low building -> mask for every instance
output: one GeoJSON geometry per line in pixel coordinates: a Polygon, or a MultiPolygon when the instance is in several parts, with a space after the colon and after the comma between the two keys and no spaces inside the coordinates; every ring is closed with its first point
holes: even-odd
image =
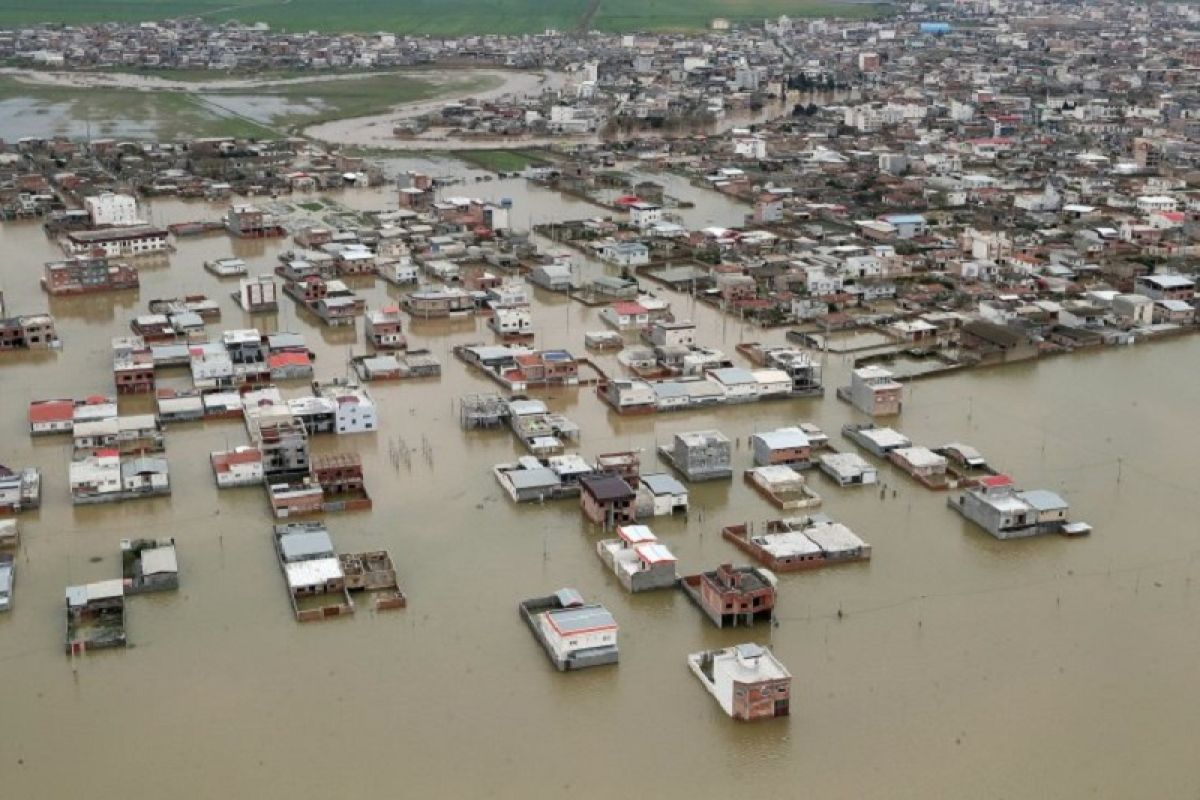
{"type": "Polygon", "coordinates": [[[596,548],[597,555],[606,566],[613,571],[622,585],[630,592],[637,592],[674,587],[678,579],[675,557],[665,545],[659,543],[652,531],[646,525],[628,525],[617,527],[617,538],[598,541],[596,548]]]}
{"type": "Polygon", "coordinates": [[[680,579],[680,588],[717,627],[749,625],[759,622],[769,623],[772,619],[776,598],[776,577],[767,570],[755,567],[734,567],[729,564],[723,564],[715,570],[687,576],[680,579]]]}
{"type": "Polygon", "coordinates": [[[1079,535],[1089,533],[1091,528],[1084,523],[1070,523],[1068,519],[1069,505],[1058,494],[1045,490],[1019,491],[1008,476],[996,475],[982,478],[978,484],[961,495],[948,500],[949,506],[998,539],[1022,538],[1049,533],[1061,533],[1067,535],[1079,535]]]}
{"type": "Polygon", "coordinates": [[[394,305],[387,305],[379,309],[368,311],[365,321],[365,335],[367,343],[377,350],[404,350],[407,345],[406,339],[402,331],[400,308],[394,305]]]}
{"type": "Polygon", "coordinates": [[[821,455],[818,460],[821,471],[837,482],[839,486],[859,486],[876,484],[878,477],[878,473],[876,468],[860,456],[854,453],[832,453],[821,455]]]}
{"type": "Polygon", "coordinates": [[[588,520],[608,530],[624,525],[630,525],[636,522],[635,492],[623,478],[611,474],[586,475],[580,479],[581,497],[581,510],[588,520]]]}
{"type": "Polygon", "coordinates": [[[586,604],[577,590],[564,588],[549,596],[522,601],[519,605],[519,612],[557,669],[563,671],[617,663],[619,658],[618,641],[618,625],[607,609],[598,604],[586,604]]]}
{"type": "Polygon", "coordinates": [[[853,370],[849,387],[844,387],[838,390],[839,398],[846,400],[863,413],[873,417],[895,415],[902,411],[902,384],[894,380],[892,373],[881,367],[870,365],[853,370]]]}
{"type": "Polygon", "coordinates": [[[948,462],[947,458],[925,447],[917,446],[895,448],[887,454],[890,460],[927,488],[944,489],[950,487],[947,475],[948,462]]]}
{"type": "Polygon", "coordinates": [[[818,507],[822,501],[820,495],[807,486],[804,476],[785,464],[775,464],[752,468],[744,473],[744,480],[761,495],[782,510],[794,510],[818,507]]]}
{"type": "Polygon", "coordinates": [[[687,488],[671,475],[664,473],[653,473],[638,476],[637,507],[637,514],[639,518],[647,516],[664,516],[679,513],[688,513],[689,497],[687,488]]]}
{"type": "Polygon", "coordinates": [[[911,447],[912,443],[910,439],[894,429],[887,427],[880,427],[870,423],[865,424],[848,424],[843,427],[842,432],[844,436],[873,455],[884,459],[894,450],[911,447]]]}
{"type": "Polygon", "coordinates": [[[770,651],[756,644],[747,643],[724,649],[698,652],[688,655],[688,666],[726,713],[737,720],[750,721],[788,716],[790,712],[791,675],[770,651]]]}
{"type": "Polygon", "coordinates": [[[70,231],[63,240],[63,249],[70,256],[136,257],[166,253],[171,249],[168,239],[169,233],[166,229],[147,225],[95,230],[70,231]]]}
{"type": "Polygon", "coordinates": [[[122,561],[123,587],[125,594],[173,590],[177,589],[179,584],[179,571],[174,538],[158,539],[122,539],[120,545],[122,561]]]}
{"type": "Polygon", "coordinates": [[[721,536],[774,572],[785,572],[816,568],[835,564],[869,560],[872,548],[843,524],[834,522],[824,515],[767,521],[758,531],[752,525],[744,524],[725,526],[721,536]]]}
{"type": "Polygon", "coordinates": [[[66,296],[138,289],[140,283],[137,270],[129,264],[111,261],[106,257],[77,256],[64,261],[46,263],[42,280],[42,288],[51,296],[66,296]]]}
{"type": "Polygon", "coordinates": [[[398,583],[396,568],[389,554],[383,550],[349,554],[340,554],[339,558],[345,577],[347,589],[351,592],[361,592],[370,594],[374,601],[373,605],[376,610],[386,610],[406,607],[407,600],[398,583]]]}
{"type": "Polygon", "coordinates": [[[94,583],[68,587],[66,591],[66,650],[70,655],[82,654],[89,650],[126,646],[124,590],[121,578],[94,583]]]}
{"type": "Polygon", "coordinates": [[[37,468],[29,467],[21,469],[13,469],[0,465],[0,513],[13,514],[32,510],[40,507],[41,473],[37,468]]]}
{"type": "Polygon", "coordinates": [[[334,551],[331,539],[325,527],[318,523],[290,523],[275,526],[274,533],[277,557],[287,585],[290,600],[296,620],[303,622],[354,613],[354,606],[347,587],[346,577],[339,558],[334,551]]]}
{"type": "Polygon", "coordinates": [[[750,440],[755,464],[761,466],[780,464],[802,469],[812,466],[812,445],[807,435],[799,427],[786,427],[770,431],[754,434],[750,440]]]}
{"type": "Polygon", "coordinates": [[[210,461],[218,488],[222,489],[263,484],[264,479],[263,464],[263,454],[258,448],[250,446],[239,446],[229,450],[210,453],[210,461]]]}
{"type": "Polygon", "coordinates": [[[711,430],[675,434],[671,447],[659,447],[659,453],[666,461],[689,481],[699,481],[725,479],[732,477],[731,460],[731,441],[719,431],[711,430]]]}

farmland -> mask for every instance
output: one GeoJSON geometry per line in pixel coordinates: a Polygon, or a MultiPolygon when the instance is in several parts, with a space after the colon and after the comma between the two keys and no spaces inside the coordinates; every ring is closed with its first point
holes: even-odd
{"type": "Polygon", "coordinates": [[[830,0],[599,0],[594,4],[586,0],[369,0],[340,4],[334,12],[324,0],[251,0],[241,3],[222,0],[57,0],[51,15],[45,4],[28,0],[10,0],[0,5],[0,26],[50,22],[74,24],[111,21],[130,22],[199,15],[215,23],[233,19],[248,23],[262,21],[276,29],[295,31],[319,30],[372,32],[382,30],[408,34],[458,35],[473,33],[538,33],[550,28],[567,31],[576,30],[590,18],[590,27],[608,31],[693,31],[705,28],[715,16],[744,21],[779,16],[866,16],[880,13],[886,6],[830,0]]]}
{"type": "Polygon", "coordinates": [[[343,79],[269,83],[247,82],[243,88],[223,83],[210,86],[196,82],[185,92],[168,83],[159,88],[149,88],[132,76],[114,75],[111,85],[98,86],[46,85],[6,76],[0,78],[0,135],[6,138],[43,134],[49,131],[71,135],[144,136],[167,139],[183,135],[271,137],[298,131],[308,125],[377,112],[403,103],[489,88],[492,78],[451,72],[435,75],[424,73],[370,73],[343,79]]]}

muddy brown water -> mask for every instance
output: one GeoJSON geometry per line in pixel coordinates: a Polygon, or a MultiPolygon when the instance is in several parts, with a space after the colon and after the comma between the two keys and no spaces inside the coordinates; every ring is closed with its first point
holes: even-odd
{"type": "MultiPolygon", "coordinates": [[[[220,236],[183,240],[167,266],[145,268],[140,293],[49,302],[37,285],[42,263],[60,255],[35,222],[0,227],[0,275],[10,314],[51,309],[64,342],[62,353],[0,354],[0,463],[43,469],[44,507],[23,517],[14,610],[0,617],[0,676],[3,680],[0,796],[17,799],[73,796],[285,798],[344,795],[464,797],[709,797],[729,794],[786,797],[1185,797],[1200,791],[1197,661],[1200,654],[1196,432],[1198,339],[1187,338],[916,383],[896,426],[922,445],[967,441],[1026,486],[1059,490],[1096,530],[1090,538],[999,542],[968,526],[935,494],[884,466],[885,489],[842,490],[810,472],[828,512],[875,546],[871,562],[781,577],[778,627],[717,631],[677,592],[629,596],[593,554],[597,538],[572,501],[515,507],[495,484],[489,467],[522,453],[507,432],[461,432],[455,400],[495,388],[451,357],[452,344],[492,338],[482,321],[408,324],[408,337],[444,360],[441,380],[370,386],[383,422],[378,434],[316,439],[319,450],[352,449],[363,456],[374,511],[326,518],[339,550],[387,548],[398,565],[408,609],[302,625],[293,621],[271,545],[271,521],[261,489],[216,490],[206,454],[246,440],[238,421],[169,426],[167,448],[174,490],[170,498],[76,509],[66,493],[69,440],[29,438],[24,415],[29,399],[112,391],[108,343],[151,298],[201,291],[222,302],[222,326],[300,331],[317,353],[318,377],[342,376],[347,352],[363,352],[361,333],[320,328],[285,299],[277,317],[248,318],[228,298],[233,287],[201,269],[204,259],[236,254],[266,272],[287,241],[239,243],[220,236]],[[129,649],[70,660],[62,653],[64,586],[119,575],[118,539],[133,535],[176,536],[182,569],[179,592],[128,600],[129,649]],[[769,643],[794,676],[791,719],[750,725],[728,720],[684,665],[686,653],[748,640],[769,643]],[[620,623],[621,665],[566,675],[555,672],[516,614],[517,601],[566,585],[606,604],[620,623]],[[388,448],[401,442],[411,450],[411,467],[393,467],[388,448]]],[[[801,420],[816,422],[847,450],[837,430],[856,415],[832,396],[849,363],[830,355],[827,397],[654,417],[617,418],[587,389],[537,393],[582,426],[581,453],[641,447],[645,469],[661,468],[652,449],[675,432],[714,427],[739,440],[734,469],[749,467],[748,435],[801,420]]],[[[718,535],[722,524],[780,516],[740,480],[692,486],[690,516],[650,523],[688,572],[743,558],[718,535]]],[[[534,308],[538,342],[583,352],[583,332],[601,328],[593,309],[539,292],[534,308]]],[[[572,218],[598,213],[592,206],[506,181],[456,187],[450,193],[514,196],[516,219],[572,218]]],[[[678,316],[697,320],[700,341],[732,352],[739,341],[784,339],[726,320],[683,295],[670,295],[678,316]]],[[[218,216],[220,206],[156,200],[150,214],[159,223],[218,216]]],[[[391,193],[361,192],[338,199],[366,209],[390,203],[391,193]]],[[[381,282],[364,290],[373,307],[398,295],[381,282]]],[[[693,212],[718,224],[736,223],[717,207],[693,212]]],[[[148,408],[145,399],[121,400],[123,412],[148,408]]]]}

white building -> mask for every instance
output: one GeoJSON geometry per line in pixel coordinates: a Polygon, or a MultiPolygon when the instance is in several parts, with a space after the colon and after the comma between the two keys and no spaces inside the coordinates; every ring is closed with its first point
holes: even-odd
{"type": "Polygon", "coordinates": [[[106,193],[85,198],[85,206],[93,226],[98,227],[129,226],[144,224],[138,217],[136,199],[130,195],[106,193]]]}
{"type": "Polygon", "coordinates": [[[756,644],[741,644],[723,650],[694,653],[688,656],[689,667],[729,716],[745,720],[789,715],[791,674],[771,652],[756,644]]]}
{"type": "Polygon", "coordinates": [[[528,308],[520,307],[501,307],[496,309],[489,321],[489,326],[498,334],[502,336],[523,336],[532,335],[533,330],[532,323],[532,318],[528,308]]]}
{"type": "Polygon", "coordinates": [[[375,431],[378,427],[376,406],[365,388],[356,385],[337,382],[320,387],[321,396],[335,403],[335,429],[337,434],[346,434],[375,431]]]}
{"type": "Polygon", "coordinates": [[[640,201],[630,204],[629,209],[630,221],[633,226],[643,230],[652,227],[662,220],[662,206],[648,202],[640,201]]]}

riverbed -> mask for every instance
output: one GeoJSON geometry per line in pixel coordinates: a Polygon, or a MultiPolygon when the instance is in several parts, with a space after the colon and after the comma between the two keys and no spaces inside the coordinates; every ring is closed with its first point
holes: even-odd
{"type": "MultiPolygon", "coordinates": [[[[840,489],[811,472],[827,512],[875,546],[871,562],[781,577],[778,626],[717,631],[677,592],[629,596],[594,555],[598,534],[583,522],[575,501],[515,507],[491,477],[490,466],[523,454],[508,433],[460,431],[456,399],[496,388],[451,357],[452,345],[493,339],[482,321],[405,323],[411,346],[431,348],[444,362],[440,381],[370,385],[382,420],[378,434],[316,438],[317,451],[348,449],[362,455],[374,511],[325,517],[339,550],[388,548],[409,598],[408,609],[302,625],[294,622],[271,546],[271,520],[261,488],[216,491],[206,454],[246,441],[236,420],[170,426],[166,435],[174,492],[168,499],[73,508],[66,487],[69,440],[28,438],[24,410],[31,399],[111,392],[109,343],[151,299],[201,291],[221,303],[224,327],[299,331],[317,354],[318,378],[342,376],[348,355],[364,351],[361,331],[317,327],[285,298],[277,315],[251,318],[233,306],[230,286],[201,269],[205,259],[235,255],[265,273],[290,241],[184,238],[166,266],[145,267],[139,293],[50,301],[37,286],[43,262],[61,257],[36,223],[8,223],[0,228],[0,279],[9,313],[54,312],[63,352],[0,354],[0,463],[43,469],[43,508],[23,517],[14,609],[0,617],[0,670],[6,686],[0,756],[4,797],[306,797],[354,792],[385,797],[794,797],[1188,797],[1197,795],[1195,668],[1200,653],[1197,495],[1190,479],[1200,468],[1190,424],[1200,393],[1196,370],[1200,339],[1193,337],[932,379],[909,386],[898,428],[922,445],[968,442],[1025,486],[1060,491],[1096,530],[1089,538],[999,542],[969,526],[932,493],[885,464],[880,488],[840,489]],[[129,649],[69,660],[63,653],[63,587],[119,575],[118,540],[131,535],[176,536],[181,566],[180,591],[128,601],[129,649]],[[790,718],[754,725],[730,721],[685,666],[687,653],[743,641],[768,642],[794,676],[790,718]],[[610,608],[620,626],[621,665],[572,674],[556,673],[515,612],[518,601],[569,585],[610,608]],[[411,463],[394,466],[390,450],[409,449],[411,463]]],[[[675,432],[715,427],[736,440],[734,472],[750,467],[749,434],[804,420],[819,424],[843,450],[840,425],[859,418],[832,393],[847,377],[852,356],[830,354],[826,398],[756,404],[661,416],[618,418],[589,391],[560,388],[536,394],[582,426],[582,454],[641,448],[644,470],[665,469],[652,452],[675,432]]],[[[689,517],[649,522],[688,572],[746,560],[718,534],[723,524],[777,518],[779,512],[738,480],[693,486],[689,517]]],[[[474,182],[484,174],[449,161],[394,159],[388,170],[419,169],[468,179],[446,193],[513,199],[517,225],[605,213],[595,206],[514,180],[474,182]]],[[[602,328],[594,309],[538,291],[533,311],[538,343],[583,353],[584,332],[602,328]]],[[[732,353],[741,341],[783,342],[783,330],[763,334],[681,294],[665,292],[679,317],[697,321],[697,341],[732,353]]],[[[155,224],[216,218],[222,205],[165,199],[147,207],[155,224]]],[[[339,193],[339,203],[361,209],[395,207],[391,189],[339,193]]],[[[731,226],[744,208],[707,205],[697,189],[696,220],[731,226]]],[[[382,281],[363,290],[372,308],[399,296],[382,281]]],[[[124,399],[122,413],[148,408],[145,399],[124,399]]],[[[588,275],[610,270],[588,261],[588,275]]]]}

